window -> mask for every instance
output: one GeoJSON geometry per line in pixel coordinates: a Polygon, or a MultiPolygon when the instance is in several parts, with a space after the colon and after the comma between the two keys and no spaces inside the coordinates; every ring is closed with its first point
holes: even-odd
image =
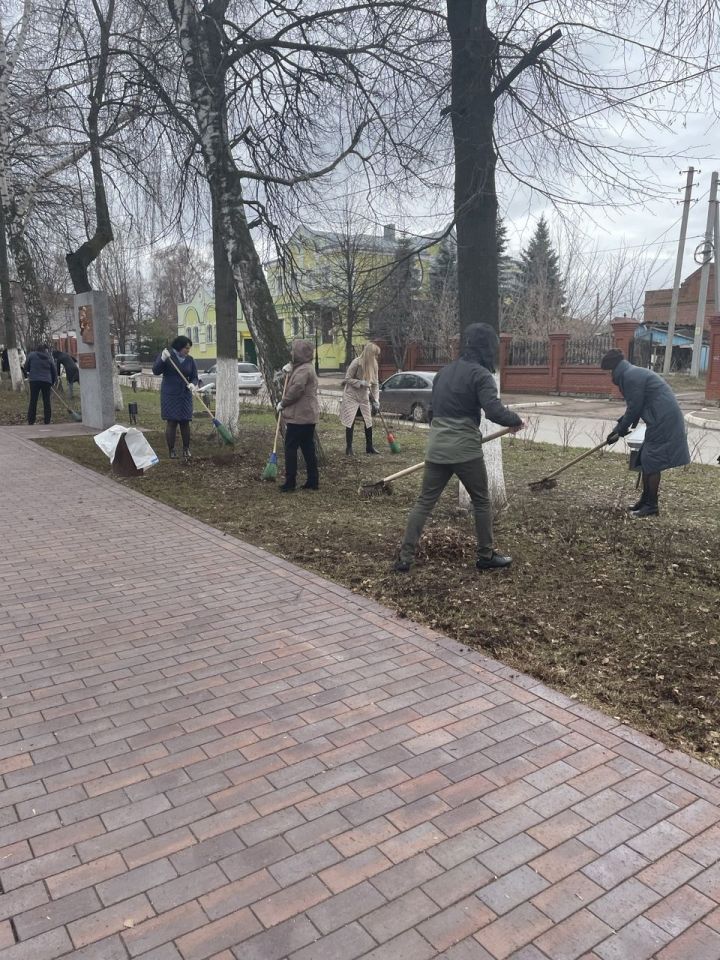
{"type": "Polygon", "coordinates": [[[385,382],[384,389],[392,390],[399,389],[404,389],[408,387],[407,381],[410,379],[404,374],[397,374],[385,382]]]}
{"type": "Polygon", "coordinates": [[[331,311],[323,311],[322,318],[322,344],[331,344],[334,342],[333,333],[333,317],[331,311]]]}
{"type": "Polygon", "coordinates": [[[299,317],[293,316],[291,321],[292,335],[293,337],[297,337],[299,334],[300,325],[299,322],[299,317]]]}
{"type": "Polygon", "coordinates": [[[305,322],[306,332],[306,336],[310,337],[314,337],[315,333],[315,325],[313,317],[308,316],[305,322]]]}
{"type": "Polygon", "coordinates": [[[187,326],[185,334],[188,338],[188,339],[192,339],[192,330],[189,326],[188,328],[187,326]]]}
{"type": "Polygon", "coordinates": [[[193,329],[194,334],[191,338],[196,345],[199,341],[199,329],[196,325],[193,329]]]}
{"type": "Polygon", "coordinates": [[[213,326],[210,324],[208,324],[207,327],[206,337],[207,343],[213,343],[213,335],[214,337],[213,326]]]}

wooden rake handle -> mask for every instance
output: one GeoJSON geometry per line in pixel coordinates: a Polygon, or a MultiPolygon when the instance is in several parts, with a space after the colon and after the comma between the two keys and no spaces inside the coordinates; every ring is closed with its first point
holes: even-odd
{"type": "Polygon", "coordinates": [[[171,355],[167,358],[171,364],[183,381],[190,392],[193,398],[197,398],[203,408],[209,415],[211,419],[214,419],[214,415],[210,407],[205,402],[197,390],[193,390],[192,386],[173,359],[171,355]]]}
{"type": "MultiPolygon", "coordinates": [[[[422,461],[387,477],[383,478],[382,483],[388,483],[418,471],[424,467],[426,461],[422,461]]],[[[481,438],[481,443],[484,444],[502,437],[511,432],[511,428],[507,427],[481,438]]]]}
{"type": "Polygon", "coordinates": [[[592,448],[584,452],[560,468],[544,477],[543,480],[553,479],[562,473],[607,445],[607,440],[605,440],[592,448]]]}

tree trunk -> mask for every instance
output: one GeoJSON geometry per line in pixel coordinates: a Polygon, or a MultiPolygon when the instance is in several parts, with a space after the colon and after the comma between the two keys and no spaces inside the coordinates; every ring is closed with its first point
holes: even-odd
{"type": "Polygon", "coordinates": [[[12,389],[20,392],[24,386],[24,379],[21,370],[17,346],[14,310],[10,281],[8,254],[6,236],[6,222],[4,206],[0,199],[0,296],[2,300],[5,341],[5,348],[7,349],[12,389]]]}
{"type": "Polygon", "coordinates": [[[212,201],[214,282],[215,292],[217,362],[216,395],[216,416],[234,435],[237,433],[239,417],[239,399],[237,369],[238,353],[237,324],[237,295],[235,289],[233,273],[229,263],[220,230],[216,202],[212,201]]]}
{"type": "Polygon", "coordinates": [[[31,347],[38,343],[49,342],[51,337],[50,321],[40,293],[36,270],[24,231],[24,227],[13,211],[9,219],[8,226],[9,242],[25,304],[28,318],[28,339],[31,347]]]}
{"type": "Polygon", "coordinates": [[[274,373],[288,361],[288,347],[249,227],[245,211],[242,183],[233,159],[226,122],[225,67],[222,45],[222,22],[226,3],[219,2],[203,7],[203,16],[198,17],[190,0],[168,0],[168,7],[178,34],[184,70],[188,83],[208,180],[218,209],[218,224],[246,322],[256,346],[259,364],[272,400],[279,400],[281,388],[273,381],[274,373]]]}
{"type": "Polygon", "coordinates": [[[351,363],[354,358],[353,340],[353,336],[355,324],[355,315],[351,301],[348,305],[348,309],[345,334],[345,360],[346,368],[351,363]]]}
{"type": "Polygon", "coordinates": [[[487,25],[486,0],[448,0],[448,27],[451,39],[451,113],[455,159],[455,183],[454,204],[457,238],[457,268],[459,324],[461,332],[472,322],[486,322],[499,331],[498,261],[496,237],[497,203],[495,176],[497,158],[493,138],[494,113],[493,66],[498,41],[487,25]]]}

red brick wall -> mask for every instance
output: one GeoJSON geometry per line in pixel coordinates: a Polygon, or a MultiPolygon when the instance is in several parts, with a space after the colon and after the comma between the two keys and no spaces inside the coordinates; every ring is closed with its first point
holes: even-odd
{"type": "MultiPolygon", "coordinates": [[[[678,306],[677,326],[688,326],[694,328],[699,297],[700,275],[701,271],[698,267],[681,285],[678,306]]],[[[668,324],[669,317],[672,289],[646,290],[644,304],[644,322],[668,324]]],[[[711,264],[705,315],[705,329],[709,329],[709,318],[718,313],[715,303],[714,290],[714,264],[711,264]]]]}

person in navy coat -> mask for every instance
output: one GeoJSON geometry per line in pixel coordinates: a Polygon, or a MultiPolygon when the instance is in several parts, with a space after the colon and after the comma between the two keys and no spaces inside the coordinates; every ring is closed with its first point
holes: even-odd
{"type": "Polygon", "coordinates": [[[683,413],[671,388],[663,378],[653,371],[633,365],[626,360],[621,350],[612,348],[601,360],[601,368],[612,372],[612,380],[619,388],[627,405],[626,410],[607,438],[607,443],[612,444],[629,433],[641,419],[646,423],[646,433],[638,454],[643,485],[641,499],[629,509],[632,517],[641,519],[659,514],[658,493],[662,471],[686,465],[691,462],[683,413]]]}
{"type": "Polygon", "coordinates": [[[166,439],[170,458],[177,458],[175,447],[177,431],[179,425],[183,446],[183,457],[186,461],[190,459],[190,424],[193,414],[193,395],[198,385],[198,371],[194,360],[189,354],[193,342],[187,336],[178,336],[172,343],[170,349],[165,348],[155,361],[152,368],[153,374],[163,377],[161,385],[161,416],[166,422],[166,439]]]}

